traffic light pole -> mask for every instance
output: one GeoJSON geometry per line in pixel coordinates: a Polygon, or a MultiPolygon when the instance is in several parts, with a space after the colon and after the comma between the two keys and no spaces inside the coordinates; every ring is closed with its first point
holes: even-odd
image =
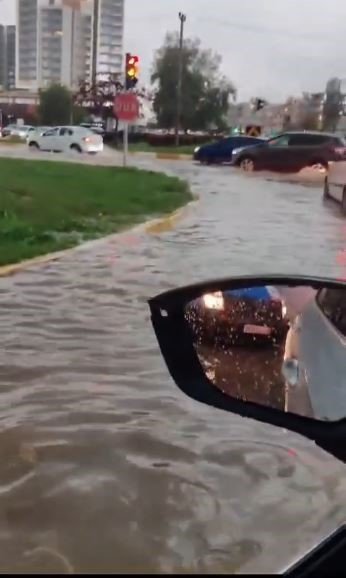
{"type": "MultiPolygon", "coordinates": [[[[127,167],[128,161],[128,122],[124,121],[123,126],[123,167],[127,167]]],[[[129,92],[127,82],[128,82],[127,73],[127,62],[129,55],[127,52],[126,57],[124,76],[124,83],[125,93],[129,92]]]]}
{"type": "Polygon", "coordinates": [[[180,12],[179,11],[180,28],[179,51],[178,75],[177,92],[177,106],[176,115],[175,138],[175,145],[179,147],[179,133],[181,121],[182,97],[182,87],[183,65],[183,49],[184,29],[184,25],[186,21],[186,15],[180,12]]]}

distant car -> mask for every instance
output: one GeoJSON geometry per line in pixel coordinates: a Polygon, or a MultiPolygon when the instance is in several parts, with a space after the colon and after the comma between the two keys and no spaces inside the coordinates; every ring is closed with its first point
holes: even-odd
{"type": "Polygon", "coordinates": [[[329,162],[344,159],[346,162],[346,146],[343,138],[334,134],[311,131],[306,131],[302,132],[287,132],[273,138],[269,139],[258,145],[249,149],[242,150],[233,156],[231,165],[239,167],[245,171],[266,170],[284,172],[298,172],[307,167],[311,167],[317,170],[324,171],[328,169],[329,162]]]}
{"type": "Polygon", "coordinates": [[[29,142],[35,133],[36,134],[42,135],[45,132],[51,129],[53,127],[41,126],[35,126],[37,127],[31,126],[27,132],[26,141],[29,142]]]}
{"type": "Polygon", "coordinates": [[[243,135],[238,136],[234,136],[222,139],[219,141],[197,147],[194,152],[193,159],[203,164],[213,164],[230,163],[232,159],[232,153],[235,148],[251,146],[252,145],[263,143],[264,139],[243,135]]]}
{"type": "Polygon", "coordinates": [[[103,140],[101,136],[86,128],[78,126],[66,126],[62,127],[55,127],[50,129],[42,134],[36,132],[32,134],[28,142],[28,146],[32,149],[39,149],[44,151],[65,152],[69,151],[73,152],[95,154],[103,151],[103,140]]]}
{"type": "Polygon", "coordinates": [[[104,136],[106,132],[106,130],[105,123],[100,121],[96,121],[92,122],[85,122],[80,124],[81,127],[86,128],[90,130],[99,135],[104,136]]]}
{"type": "Polygon", "coordinates": [[[2,132],[2,136],[5,137],[15,136],[24,139],[26,139],[28,132],[34,128],[30,125],[23,125],[11,124],[4,127],[3,126],[2,132]]]}
{"type": "Polygon", "coordinates": [[[346,215],[346,164],[345,153],[341,150],[345,148],[346,144],[340,147],[340,160],[331,161],[329,164],[329,168],[328,173],[325,178],[324,185],[323,195],[326,200],[330,198],[340,203],[343,214],[346,215]]]}
{"type": "Polygon", "coordinates": [[[201,342],[220,342],[226,345],[252,345],[277,342],[285,338],[288,330],[289,323],[285,304],[279,293],[275,287],[267,287],[263,286],[208,294],[190,304],[186,312],[186,318],[195,334],[199,336],[201,342]]]}

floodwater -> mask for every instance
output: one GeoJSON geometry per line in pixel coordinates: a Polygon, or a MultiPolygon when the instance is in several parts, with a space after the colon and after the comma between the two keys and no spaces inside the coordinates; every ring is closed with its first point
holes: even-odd
{"type": "MultiPolygon", "coordinates": [[[[188,163],[165,162],[166,169],[188,179],[201,201],[189,206],[174,228],[129,232],[73,251],[60,261],[0,280],[0,321],[2,345],[0,352],[0,572],[213,572],[279,572],[345,520],[345,466],[297,435],[196,404],[177,390],[164,365],[150,323],[146,299],[171,287],[217,276],[282,272],[344,276],[339,262],[346,244],[345,225],[337,207],[322,204],[320,189],[241,176],[226,168],[196,167],[188,163]]],[[[148,159],[139,164],[150,166],[148,159]]]]}

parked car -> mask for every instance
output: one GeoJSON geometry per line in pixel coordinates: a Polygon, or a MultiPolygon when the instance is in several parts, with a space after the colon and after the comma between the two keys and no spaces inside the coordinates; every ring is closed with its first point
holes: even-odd
{"type": "Polygon", "coordinates": [[[250,149],[242,150],[232,157],[232,165],[240,167],[245,171],[266,170],[288,172],[298,172],[306,167],[311,167],[318,170],[324,171],[328,169],[329,161],[346,160],[346,143],[343,138],[332,133],[325,133],[313,131],[295,132],[284,132],[276,137],[269,139],[250,149]]]}
{"type": "Polygon", "coordinates": [[[41,126],[35,126],[30,127],[27,133],[26,140],[28,143],[33,137],[34,139],[34,135],[37,134],[41,135],[45,132],[51,129],[53,127],[41,126]]]}
{"type": "Polygon", "coordinates": [[[80,124],[81,127],[86,128],[101,136],[105,136],[106,130],[105,122],[101,121],[94,121],[92,122],[85,122],[80,124]]]}
{"type": "Polygon", "coordinates": [[[280,341],[286,337],[289,325],[286,305],[277,289],[273,287],[262,286],[208,294],[190,303],[186,311],[186,318],[194,332],[199,337],[201,344],[205,342],[220,342],[225,345],[242,345],[246,344],[252,346],[280,341]]]}
{"type": "Polygon", "coordinates": [[[95,154],[103,151],[103,140],[101,136],[86,128],[78,126],[65,126],[63,127],[55,127],[48,130],[42,134],[35,132],[28,141],[28,146],[32,149],[40,149],[45,151],[64,152],[71,151],[81,153],[95,154]]]}
{"type": "Polygon", "coordinates": [[[34,129],[35,128],[30,125],[23,125],[11,124],[4,127],[3,126],[2,132],[2,136],[5,137],[15,136],[23,139],[27,139],[26,138],[30,130],[34,129]]]}
{"type": "Polygon", "coordinates": [[[343,156],[340,155],[340,160],[329,162],[329,168],[328,173],[325,178],[324,185],[323,195],[325,199],[330,198],[340,203],[342,212],[346,215],[346,161],[343,156]]]}
{"type": "Polygon", "coordinates": [[[232,159],[232,153],[235,148],[245,147],[257,144],[263,143],[264,139],[243,135],[235,136],[222,139],[219,141],[197,147],[194,152],[193,159],[203,164],[213,164],[230,163],[232,159]]]}

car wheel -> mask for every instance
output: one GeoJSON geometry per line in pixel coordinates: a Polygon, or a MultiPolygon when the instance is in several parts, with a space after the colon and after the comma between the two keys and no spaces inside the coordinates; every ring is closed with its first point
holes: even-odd
{"type": "Polygon", "coordinates": [[[211,163],[210,159],[206,158],[202,158],[200,162],[203,165],[210,165],[211,163]]]}
{"type": "Polygon", "coordinates": [[[255,164],[253,159],[249,157],[243,157],[245,158],[241,159],[239,165],[242,170],[246,172],[253,172],[255,169],[255,164]]]}
{"type": "Polygon", "coordinates": [[[329,191],[329,187],[328,178],[326,177],[324,181],[323,198],[325,199],[329,199],[330,197],[329,191]]]}
{"type": "Polygon", "coordinates": [[[328,164],[326,161],[322,160],[318,160],[313,162],[308,166],[314,170],[322,173],[326,172],[328,169],[328,164]]]}
{"type": "Polygon", "coordinates": [[[79,153],[79,155],[82,151],[81,147],[79,145],[75,144],[72,144],[70,148],[72,152],[79,153]]]}
{"type": "Polygon", "coordinates": [[[32,150],[38,150],[40,148],[37,142],[31,141],[33,142],[29,142],[29,148],[32,150]]]}
{"type": "Polygon", "coordinates": [[[341,204],[341,208],[343,215],[346,215],[346,187],[344,187],[343,191],[341,204]]]}

